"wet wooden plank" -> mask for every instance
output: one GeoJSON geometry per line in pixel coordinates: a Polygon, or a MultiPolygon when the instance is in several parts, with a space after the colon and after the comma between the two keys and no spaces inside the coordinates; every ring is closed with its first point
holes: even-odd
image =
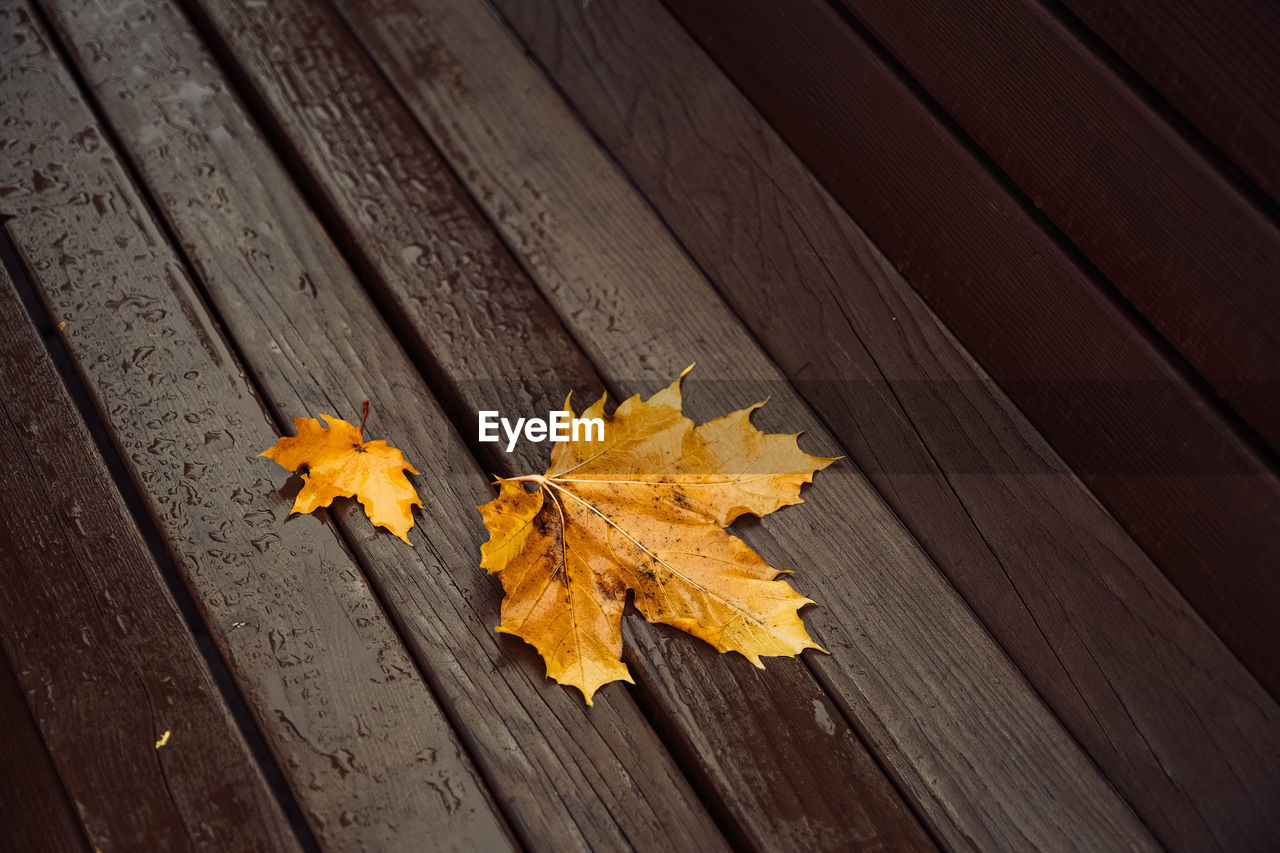
{"type": "Polygon", "coordinates": [[[714,64],[657,1],[583,7],[574,1],[496,0],[508,22],[751,329],[1085,748],[1166,845],[1176,849],[1255,848],[1280,835],[1272,805],[1280,796],[1280,710],[1012,404],[964,352],[907,284],[714,64]]]}
{"type": "Polygon", "coordinates": [[[299,849],[291,828],[241,735],[166,585],[11,283],[0,272],[0,486],[9,510],[0,517],[0,551],[10,566],[0,590],[4,644],[63,781],[95,848],[125,850],[157,843],[170,850],[208,849],[225,844],[283,850],[299,849]]]}
{"type": "Polygon", "coordinates": [[[1272,569],[1280,548],[1280,483],[1272,471],[1038,224],[847,27],[837,13],[818,0],[781,5],[755,0],[730,19],[702,0],[671,0],[670,7],[966,347],[1152,557],[1187,599],[1274,696],[1280,691],[1280,657],[1275,656],[1272,627],[1280,616],[1280,578],[1272,569]]]}
{"type": "MultiPolygon", "coordinates": [[[[277,3],[268,8],[211,2],[202,5],[202,30],[213,34],[262,114],[270,117],[292,161],[303,165],[314,196],[380,293],[415,356],[445,393],[460,429],[473,430],[477,409],[533,413],[560,406],[568,388],[595,389],[603,384],[556,317],[466,196],[415,122],[331,11],[305,2],[277,3]]],[[[726,658],[673,632],[657,632],[631,614],[627,626],[627,661],[640,686],[641,700],[737,847],[835,849],[878,843],[894,849],[922,849],[932,845],[835,706],[804,667],[782,666],[759,672],[737,656],[726,658]]],[[[541,470],[547,465],[545,446],[523,444],[511,456],[482,444],[484,470],[507,474],[541,470]]],[[[623,696],[620,685],[605,690],[602,696],[623,696]]],[[[350,297],[326,309],[341,310],[350,297]]]]}
{"type": "MultiPolygon", "coordinates": [[[[841,0],[997,165],[1273,448],[1280,448],[1280,242],[1280,229],[1037,0],[980,0],[942,5],[884,0],[841,0]]],[[[839,110],[838,93],[830,101],[839,110]]]]}
{"type": "MultiPolygon", "coordinates": [[[[42,853],[77,853],[91,849],[25,700],[22,690],[14,676],[8,661],[0,655],[0,723],[6,735],[0,739],[0,834],[14,849],[42,853]]],[[[6,566],[6,573],[14,567],[6,566]]]]}
{"type": "Polygon", "coordinates": [[[1064,0],[1066,6],[1180,112],[1252,177],[1275,201],[1280,199],[1280,67],[1274,60],[1276,44],[1280,42],[1280,6],[1253,0],[1220,0],[1211,4],[1182,1],[1154,3],[1138,0],[1064,0]]]}
{"type": "Polygon", "coordinates": [[[197,293],[26,6],[10,1],[3,6],[1,98],[8,112],[0,178],[8,229],[54,322],[67,324],[60,336],[192,594],[214,639],[322,847],[422,845],[499,849],[510,844],[505,826],[369,586],[339,538],[326,522],[287,523],[291,501],[258,453],[276,440],[277,432],[197,293]]]}
{"type": "MultiPolygon", "coordinates": [[[[761,423],[767,428],[805,429],[815,452],[834,450],[834,443],[744,329],[483,3],[387,2],[340,5],[353,27],[600,371],[613,385],[625,390],[653,390],[694,360],[699,366],[686,394],[688,413],[698,421],[774,391],[761,423]]],[[[851,464],[824,471],[801,511],[775,513],[742,535],[765,554],[784,556],[797,588],[821,602],[806,620],[831,655],[805,658],[945,845],[1051,844],[1068,835],[1086,846],[1148,846],[1152,840],[1021,678],[916,544],[851,464]]]]}
{"type": "MultiPolygon", "coordinates": [[[[479,544],[487,537],[474,506],[489,499],[488,482],[374,307],[235,98],[194,32],[170,3],[141,1],[118,9],[70,2],[51,4],[55,24],[73,46],[80,67],[174,234],[185,249],[277,419],[327,412],[356,418],[364,398],[372,401],[368,435],[389,439],[424,473],[416,479],[428,508],[419,515],[411,548],[370,525],[359,505],[348,502],[335,513],[423,670],[479,764],[522,842],[541,850],[664,848],[715,851],[725,842],[660,741],[624,690],[587,710],[579,697],[544,679],[544,669],[521,643],[495,634],[500,588],[478,565],[479,544]],[[139,62],[149,70],[141,80],[128,73],[139,62]]],[[[326,536],[316,518],[298,517],[283,526],[326,536]]],[[[388,219],[374,196],[355,209],[382,223],[388,219]]],[[[294,71],[326,64],[330,57],[320,45],[294,71]]],[[[260,476],[282,484],[286,475],[265,468],[260,476]]],[[[503,319],[486,313],[484,322],[495,325],[503,319]]]]}

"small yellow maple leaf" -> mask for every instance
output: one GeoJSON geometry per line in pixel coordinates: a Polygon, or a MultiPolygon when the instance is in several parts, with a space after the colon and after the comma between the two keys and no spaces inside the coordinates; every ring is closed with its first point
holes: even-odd
{"type": "Polygon", "coordinates": [[[498,631],[519,636],[542,653],[549,677],[580,690],[589,706],[597,689],[611,681],[632,681],[622,657],[621,620],[629,589],[635,592],[634,603],[646,620],[672,625],[709,642],[721,652],[738,651],[759,667],[761,656],[793,656],[806,648],[819,648],[809,636],[797,611],[811,602],[778,577],[781,573],[724,528],[742,514],[762,515],[800,501],[800,487],[834,460],[802,452],[794,435],[764,434],[749,422],[756,405],[698,426],[682,414],[680,383],[687,370],[672,385],[645,401],[633,396],[607,416],[602,398],[580,415],[605,421],[603,441],[574,440],[555,444],[546,474],[499,479],[499,497],[478,508],[491,535],[481,550],[481,566],[500,577],[505,592],[498,631]]]}
{"type": "MultiPolygon", "coordinates": [[[[258,455],[272,459],[288,470],[308,469],[301,475],[304,484],[292,508],[291,513],[308,513],[330,504],[337,497],[357,497],[372,523],[387,529],[410,545],[407,533],[413,524],[412,509],[423,504],[404,472],[420,473],[406,461],[401,451],[380,440],[363,442],[364,418],[358,427],[346,421],[322,414],[329,427],[312,418],[294,418],[297,436],[281,438],[274,446],[258,455]]],[[[366,400],[364,412],[367,418],[368,404],[366,400]]]]}

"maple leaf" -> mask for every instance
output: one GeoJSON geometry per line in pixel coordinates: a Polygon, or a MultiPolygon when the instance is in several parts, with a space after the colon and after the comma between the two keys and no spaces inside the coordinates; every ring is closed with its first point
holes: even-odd
{"type": "MultiPolygon", "coordinates": [[[[259,455],[274,460],[289,471],[307,468],[301,475],[304,485],[296,499],[291,513],[308,513],[331,504],[338,497],[357,497],[373,525],[384,527],[410,545],[407,534],[413,524],[412,509],[423,504],[404,472],[420,473],[404,459],[401,451],[380,440],[363,442],[364,417],[359,427],[344,420],[321,414],[328,426],[313,418],[294,418],[297,436],[282,438],[273,446],[259,455]]],[[[368,401],[364,405],[364,416],[368,414],[368,401]]]]}
{"type": "MultiPolygon", "coordinates": [[[[682,413],[680,383],[688,369],[672,385],[645,401],[633,396],[606,416],[603,397],[579,416],[605,421],[603,441],[575,440],[555,444],[546,474],[499,479],[499,497],[479,509],[491,536],[481,549],[481,566],[500,577],[505,593],[498,632],[516,635],[533,645],[546,661],[548,677],[580,690],[589,706],[597,689],[615,680],[633,681],[622,659],[621,619],[630,589],[639,612],[651,622],[669,624],[705,640],[722,652],[737,651],[762,668],[761,656],[793,656],[806,648],[819,648],[809,636],[797,611],[811,602],[778,577],[782,573],[724,528],[743,514],[763,515],[800,501],[800,487],[834,460],[802,452],[794,435],[764,434],[749,422],[756,405],[695,427],[682,413]]],[[[563,408],[573,417],[568,398],[563,408]]]]}

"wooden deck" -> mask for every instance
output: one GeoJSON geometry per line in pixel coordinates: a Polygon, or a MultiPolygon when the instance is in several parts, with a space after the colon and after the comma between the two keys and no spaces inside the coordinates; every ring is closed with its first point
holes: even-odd
{"type": "Polygon", "coordinates": [[[0,850],[230,850],[1276,850],[1280,845],[1280,230],[1280,12],[1265,2],[804,0],[175,0],[0,0],[0,730],[0,850]],[[637,684],[606,686],[592,706],[550,680],[533,648],[495,632],[502,590],[478,565],[491,476],[544,470],[547,446],[524,443],[511,455],[475,440],[478,409],[540,415],[575,394],[654,392],[696,361],[685,400],[697,422],[770,396],[762,428],[805,432],[805,450],[845,458],[819,475],[802,505],[734,529],[818,602],[804,620],[828,654],[769,660],[766,670],[627,613],[625,658],[637,684]],[[404,449],[424,501],[407,548],[350,502],[307,516],[288,516],[299,482],[259,456],[300,415],[355,416],[371,400],[368,434],[404,449]]]}

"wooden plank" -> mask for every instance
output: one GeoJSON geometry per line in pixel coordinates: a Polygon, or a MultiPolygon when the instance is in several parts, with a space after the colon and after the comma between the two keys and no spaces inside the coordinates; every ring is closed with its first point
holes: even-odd
{"type": "Polygon", "coordinates": [[[10,281],[0,272],[0,488],[9,510],[0,517],[0,551],[11,569],[0,586],[0,636],[19,677],[61,777],[95,848],[125,850],[158,844],[170,850],[207,849],[213,844],[293,851],[299,846],[277,801],[243,739],[166,585],[10,281]]]}
{"type": "MultiPolygon", "coordinates": [[[[429,365],[461,426],[472,429],[477,409],[535,413],[561,405],[567,387],[599,388],[602,383],[557,318],[468,199],[413,120],[330,9],[303,2],[285,2],[259,7],[203,3],[201,28],[214,35],[262,114],[270,116],[293,163],[304,165],[313,194],[381,294],[420,364],[429,365]]],[[[820,686],[803,667],[772,667],[761,673],[739,658],[725,659],[704,646],[661,635],[630,613],[625,657],[638,683],[646,712],[657,724],[737,847],[839,849],[878,842],[892,849],[921,849],[931,846],[919,825],[820,686]]],[[[510,456],[498,450],[482,455],[484,470],[507,474],[545,469],[546,448],[526,443],[510,456]]],[[[353,298],[345,297],[329,309],[340,312],[353,298]]],[[[620,685],[602,695],[621,694],[620,685]]]]}
{"type": "Polygon", "coordinates": [[[1280,9],[1275,4],[1253,0],[1220,0],[1211,4],[1175,0],[1157,3],[1140,0],[1064,0],[1064,4],[1215,144],[1227,154],[1275,200],[1280,200],[1280,68],[1274,61],[1275,45],[1280,42],[1280,9]]]}
{"type": "Polygon", "coordinates": [[[0,739],[0,835],[13,849],[41,853],[77,853],[91,849],[41,736],[7,660],[0,656],[0,723],[6,735],[0,739]]]}
{"type": "MultiPolygon", "coordinates": [[[[834,448],[832,439],[792,391],[655,217],[482,2],[387,2],[339,5],[352,26],[527,269],[603,375],[624,390],[653,390],[694,360],[699,366],[686,398],[690,415],[699,421],[755,398],[765,386],[775,392],[762,425],[806,429],[817,452],[834,448]]],[[[779,512],[741,534],[766,554],[785,555],[798,587],[822,603],[806,620],[831,655],[806,659],[944,844],[958,847],[1051,844],[1069,836],[1085,847],[1148,846],[1151,839],[1024,682],[930,562],[851,464],[826,470],[819,486],[808,491],[803,513],[779,512]]]]}
{"type": "Polygon", "coordinates": [[[1280,448],[1280,230],[1038,0],[986,0],[944,4],[882,0],[841,0],[958,124],[1248,423],[1276,448],[1280,448]]]}
{"type": "Polygon", "coordinates": [[[322,847],[423,845],[496,849],[510,845],[503,822],[358,567],[326,522],[286,523],[291,502],[258,455],[278,434],[221,335],[28,8],[12,1],[3,7],[1,98],[8,111],[0,179],[7,225],[50,315],[61,327],[63,341],[228,665],[322,847]]]}
{"type": "Polygon", "coordinates": [[[1280,692],[1280,657],[1274,654],[1273,626],[1280,615],[1280,578],[1272,569],[1280,547],[1280,483],[1265,462],[1215,413],[1205,400],[1018,203],[821,0],[801,0],[783,7],[765,0],[753,0],[730,19],[702,0],[671,0],[670,7],[898,269],[1067,462],[1099,496],[1210,625],[1274,695],[1280,692]]]}
{"type": "MultiPolygon", "coordinates": [[[[320,411],[358,415],[362,399],[372,400],[369,434],[391,439],[423,473],[418,481],[428,507],[414,528],[412,549],[370,524],[354,501],[336,511],[347,536],[523,842],[538,849],[623,849],[629,847],[716,850],[725,846],[721,835],[655,734],[624,690],[586,710],[580,698],[551,683],[523,645],[495,634],[500,586],[477,565],[480,542],[487,537],[473,507],[489,498],[488,481],[435,403],[425,384],[235,98],[194,31],[170,3],[144,2],[117,9],[72,1],[57,4],[52,18],[79,58],[80,68],[178,240],[182,243],[273,412],[281,419],[320,411]],[[149,69],[145,80],[128,73],[140,61],[149,69]],[[193,164],[200,164],[201,181],[189,179],[193,164]]],[[[316,519],[301,516],[284,525],[323,536],[316,519]]],[[[284,476],[263,471],[262,476],[282,482],[284,476]]]]}
{"type": "Polygon", "coordinates": [[[1177,850],[1261,847],[1280,834],[1272,804],[1280,798],[1280,710],[1003,394],[960,348],[914,292],[677,22],[656,1],[582,7],[580,3],[497,0],[504,17],[729,301],[1040,692],[1165,845],[1177,850]]]}

